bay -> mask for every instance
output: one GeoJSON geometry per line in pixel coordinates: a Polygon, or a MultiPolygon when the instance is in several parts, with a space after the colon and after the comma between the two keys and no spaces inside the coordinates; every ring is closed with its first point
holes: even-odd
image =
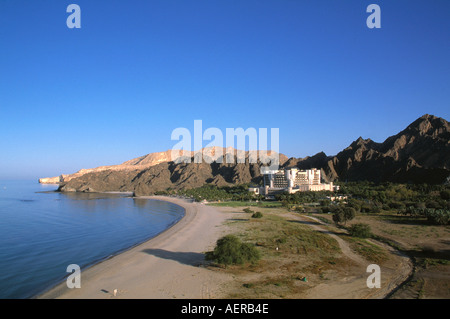
{"type": "Polygon", "coordinates": [[[82,270],[102,260],[110,257],[154,237],[168,228],[184,216],[184,208],[161,200],[133,198],[130,194],[116,193],[56,193],[57,185],[45,185],[32,181],[0,181],[0,299],[15,299],[30,298],[63,280],[70,273],[66,272],[68,264],[78,264],[82,270]]]}

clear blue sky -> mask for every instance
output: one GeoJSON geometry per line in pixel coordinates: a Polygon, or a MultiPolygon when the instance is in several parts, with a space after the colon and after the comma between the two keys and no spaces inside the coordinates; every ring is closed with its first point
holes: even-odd
{"type": "Polygon", "coordinates": [[[450,120],[450,0],[397,0],[393,1],[337,0],[139,0],[106,1],[62,0],[0,0],[0,178],[36,178],[75,172],[80,169],[119,163],[149,153],[171,149],[176,142],[170,139],[172,129],[183,127],[193,130],[194,119],[203,120],[203,127],[234,128],[280,128],[280,151],[288,156],[303,157],[322,151],[333,156],[360,136],[381,142],[427,112],[450,120]],[[71,2],[81,6],[81,29],[68,29],[66,8],[71,2]],[[366,7],[374,2],[381,7],[381,29],[368,29],[366,7]]]}

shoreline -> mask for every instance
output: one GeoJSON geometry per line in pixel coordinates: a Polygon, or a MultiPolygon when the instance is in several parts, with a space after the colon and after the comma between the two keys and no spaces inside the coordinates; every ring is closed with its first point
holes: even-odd
{"type": "Polygon", "coordinates": [[[152,299],[163,298],[196,298],[211,298],[211,294],[215,295],[218,289],[221,275],[210,278],[214,275],[204,268],[200,267],[204,262],[204,252],[212,248],[218,238],[217,229],[225,219],[224,214],[213,208],[199,203],[192,203],[185,199],[165,196],[140,196],[136,198],[162,200],[183,207],[185,211],[184,216],[171,226],[154,237],[98,262],[81,270],[81,288],[68,289],[66,283],[66,278],[61,282],[36,295],[31,299],[49,299],[62,298],[75,299],[144,298],[152,299]],[[116,296],[112,293],[116,288],[118,292],[116,296]],[[192,280],[197,275],[200,279],[192,280]],[[190,280],[184,280],[190,275],[190,280]]]}
{"type": "MultiPolygon", "coordinates": [[[[65,279],[55,286],[32,297],[34,299],[132,299],[214,299],[229,298],[229,288],[233,286],[236,279],[232,273],[212,270],[205,267],[204,253],[213,249],[217,239],[231,230],[223,223],[228,219],[237,218],[235,207],[218,208],[191,201],[185,198],[164,196],[141,196],[138,198],[165,201],[184,207],[185,214],[168,228],[151,238],[93,264],[85,269],[81,269],[81,289],[69,289],[66,285],[65,279]]],[[[359,277],[347,274],[337,277],[338,283],[317,282],[306,291],[297,296],[303,299],[328,299],[341,298],[348,299],[385,298],[390,295],[401,280],[396,269],[406,262],[403,258],[398,258],[383,266],[390,280],[383,282],[383,291],[367,294],[364,275],[359,277]]],[[[354,261],[365,269],[367,262],[358,256],[354,261]]],[[[352,259],[353,251],[342,254],[352,259]]],[[[323,232],[320,228],[309,226],[318,231],[323,232]]]]}
{"type": "MultiPolygon", "coordinates": [[[[117,256],[143,244],[144,244],[161,235],[180,222],[186,215],[186,210],[183,206],[170,202],[173,204],[182,207],[184,211],[183,215],[179,219],[175,221],[166,228],[157,234],[153,236],[143,240],[128,247],[117,251],[110,255],[90,262],[80,267],[85,271],[117,256]]],[[[70,274],[69,273],[62,278],[62,279],[54,281],[51,285],[50,283],[47,288],[32,295],[25,299],[38,299],[45,295],[51,291],[62,285],[66,282],[67,278],[70,274]]],[[[167,201],[166,199],[151,198],[150,197],[145,199],[167,201]]],[[[124,194],[129,192],[110,192],[116,194],[124,194]]],[[[47,191],[50,192],[58,192],[56,191],[47,191]]],[[[99,193],[100,194],[104,194],[107,192],[99,193]]],[[[135,197],[138,198],[144,198],[142,197],[135,197]]],[[[45,191],[41,193],[46,193],[45,191]]]]}

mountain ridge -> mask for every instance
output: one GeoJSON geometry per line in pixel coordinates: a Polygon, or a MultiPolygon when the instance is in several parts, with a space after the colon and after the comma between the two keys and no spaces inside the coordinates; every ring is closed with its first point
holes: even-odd
{"type": "Polygon", "coordinates": [[[387,138],[384,142],[378,143],[371,140],[359,138],[348,147],[336,155],[333,159],[325,168],[329,176],[331,171],[335,171],[340,180],[367,180],[377,182],[389,181],[396,182],[409,182],[442,183],[448,175],[450,168],[450,125],[446,120],[432,115],[426,114],[413,122],[400,132],[387,138]],[[444,177],[446,170],[448,174],[444,177]]]}
{"type": "MultiPolygon", "coordinates": [[[[322,152],[302,158],[288,157],[280,153],[280,168],[295,167],[300,169],[319,168],[325,181],[352,181],[363,180],[379,182],[443,183],[450,174],[450,125],[446,120],[426,113],[398,133],[389,137],[380,143],[360,137],[334,156],[329,156],[322,152]]],[[[127,161],[122,164],[82,170],[70,175],[60,175],[60,191],[129,191],[144,195],[167,189],[178,189],[198,187],[208,183],[223,186],[248,183],[258,183],[262,182],[261,167],[265,165],[260,161],[254,163],[249,160],[250,153],[245,151],[245,163],[226,163],[225,156],[223,163],[217,161],[218,157],[205,163],[177,163],[168,158],[171,151],[152,153],[127,161]]],[[[194,159],[195,152],[181,153],[194,159]]],[[[218,149],[213,147],[209,154],[214,154],[218,149]]],[[[232,149],[235,159],[239,151],[232,149]]],[[[222,148],[222,155],[228,149],[222,148]]]]}
{"type": "MultiPolygon", "coordinates": [[[[155,165],[166,162],[171,162],[173,157],[181,161],[187,157],[192,158],[199,152],[202,152],[204,158],[208,158],[210,160],[214,160],[218,150],[221,150],[222,154],[231,154],[235,155],[240,151],[231,147],[226,148],[224,147],[214,147],[205,147],[198,151],[170,150],[159,152],[150,153],[124,162],[121,164],[95,167],[97,168],[82,169],[72,174],[64,174],[54,177],[39,178],[39,183],[46,184],[57,184],[70,181],[71,180],[82,176],[89,173],[95,173],[109,170],[116,171],[127,170],[125,171],[142,170],[155,165]]],[[[288,159],[284,154],[279,153],[279,159],[282,163],[288,159]]],[[[245,151],[243,156],[247,157],[252,151],[245,151]]],[[[269,156],[273,153],[267,150],[267,155],[269,156]]],[[[258,153],[264,151],[254,151],[258,153]]]]}

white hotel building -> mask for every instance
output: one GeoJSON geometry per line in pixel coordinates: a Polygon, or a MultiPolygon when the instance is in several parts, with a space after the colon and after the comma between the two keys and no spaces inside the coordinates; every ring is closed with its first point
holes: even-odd
{"type": "Polygon", "coordinates": [[[292,169],[278,170],[268,170],[262,171],[264,182],[264,186],[259,188],[251,188],[248,190],[257,194],[266,195],[286,191],[289,193],[295,193],[301,191],[324,191],[322,190],[334,191],[338,190],[339,186],[334,186],[333,183],[321,183],[321,171],[315,168],[307,170],[300,170],[296,168],[290,168],[292,169]]]}

